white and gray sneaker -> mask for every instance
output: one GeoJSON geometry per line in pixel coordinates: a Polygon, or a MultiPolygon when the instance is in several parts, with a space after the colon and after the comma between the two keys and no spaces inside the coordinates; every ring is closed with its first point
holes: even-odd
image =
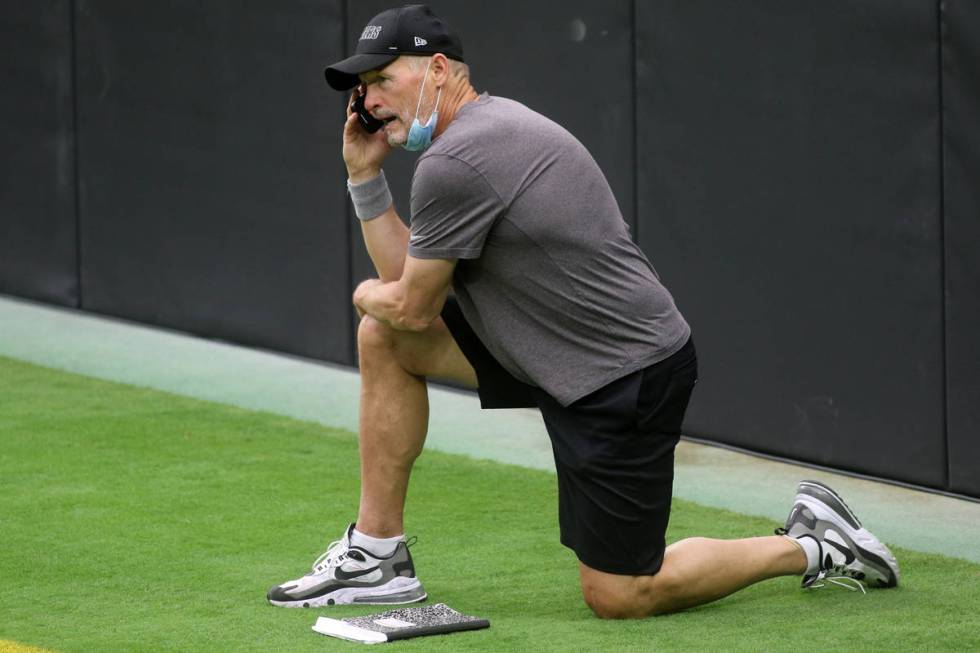
{"type": "Polygon", "coordinates": [[[811,563],[802,581],[804,588],[819,586],[823,580],[853,589],[863,589],[861,582],[870,587],[896,587],[899,581],[899,569],[897,561],[889,549],[864,527],[836,492],[822,483],[804,480],[798,484],[794,505],[783,528],[776,529],[776,533],[799,539],[810,538],[817,543],[818,564],[811,563]],[[857,585],[852,588],[847,583],[857,585]]]}
{"type": "Polygon", "coordinates": [[[415,573],[413,562],[406,541],[399,542],[391,556],[379,557],[360,547],[351,545],[350,540],[354,524],[350,524],[342,540],[331,543],[325,552],[314,562],[311,572],[300,578],[283,583],[270,589],[266,597],[272,605],[283,607],[316,607],[339,604],[403,604],[425,600],[426,594],[415,573]]]}

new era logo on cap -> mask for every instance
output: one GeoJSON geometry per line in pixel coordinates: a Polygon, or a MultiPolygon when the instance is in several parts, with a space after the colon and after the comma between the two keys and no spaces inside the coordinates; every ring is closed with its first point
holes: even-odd
{"type": "Polygon", "coordinates": [[[418,36],[414,36],[414,43],[416,47],[418,47],[423,46],[428,44],[427,40],[418,36]]]}

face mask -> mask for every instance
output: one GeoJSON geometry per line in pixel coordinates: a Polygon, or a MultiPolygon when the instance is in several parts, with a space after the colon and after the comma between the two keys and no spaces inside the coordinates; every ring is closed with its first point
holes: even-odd
{"type": "Polygon", "coordinates": [[[418,117],[424,91],[424,87],[431,61],[430,59],[425,72],[420,89],[420,94],[415,116],[408,133],[406,141],[402,148],[411,151],[419,151],[423,150],[429,146],[431,142],[433,133],[437,123],[438,117],[438,105],[442,88],[438,89],[435,107],[428,120],[425,125],[421,124],[418,117]]]}

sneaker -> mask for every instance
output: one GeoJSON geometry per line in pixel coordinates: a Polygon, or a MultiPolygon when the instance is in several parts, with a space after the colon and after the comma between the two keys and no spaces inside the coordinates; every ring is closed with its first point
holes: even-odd
{"type": "Polygon", "coordinates": [[[819,547],[819,571],[808,570],[802,581],[802,587],[819,587],[818,582],[823,580],[848,587],[847,582],[856,584],[863,591],[860,581],[871,587],[896,587],[899,581],[899,569],[897,561],[888,548],[864,527],[836,492],[824,484],[814,481],[800,481],[794,505],[783,528],[776,529],[776,533],[796,538],[809,537],[815,540],[819,547]]]}
{"type": "Polygon", "coordinates": [[[313,564],[311,572],[298,579],[289,581],[270,589],[266,597],[272,605],[283,607],[315,607],[339,604],[403,604],[425,600],[426,594],[415,573],[413,562],[408,549],[410,543],[399,542],[394,552],[388,557],[378,557],[365,549],[349,544],[354,525],[351,523],[341,541],[333,542],[313,564]]]}

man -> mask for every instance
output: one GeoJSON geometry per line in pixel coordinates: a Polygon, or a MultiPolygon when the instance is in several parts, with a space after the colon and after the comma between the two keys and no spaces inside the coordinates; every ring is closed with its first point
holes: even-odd
{"type": "Polygon", "coordinates": [[[357,521],[317,560],[309,574],[270,589],[268,600],[278,606],[305,607],[346,603],[406,603],[426,598],[404,540],[403,512],[411,465],[422,449],[428,418],[426,378],[449,379],[478,389],[483,408],[538,406],[552,440],[558,477],[561,542],[576,552],[584,600],[599,617],[637,617],[674,611],[711,601],[766,578],[797,573],[808,586],[823,578],[843,577],[889,587],[898,583],[898,567],[889,550],[865,530],[834,492],[815,482],[803,482],[782,535],[727,541],[693,537],[665,547],[673,474],[673,453],[698,369],[690,329],[643,253],[633,244],[607,182],[586,149],[564,129],[514,101],[477,93],[470,83],[460,41],[447,25],[423,5],[383,11],[364,28],[354,56],[326,68],[327,81],[338,90],[354,89],[342,139],[350,193],[378,278],[360,283],[352,298],[359,314],[361,495],[357,521]],[[381,166],[393,145],[422,151],[413,179],[410,229],[396,215],[381,166]],[[358,98],[383,129],[367,133],[354,107],[358,98]]]}

